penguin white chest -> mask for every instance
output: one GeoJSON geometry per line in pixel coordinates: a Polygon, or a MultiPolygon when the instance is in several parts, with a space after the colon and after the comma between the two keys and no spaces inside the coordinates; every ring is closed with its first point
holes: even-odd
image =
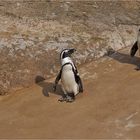
{"type": "Polygon", "coordinates": [[[74,92],[74,94],[77,94],[78,92],[78,86],[75,80],[74,71],[73,73],[72,66],[70,65],[66,65],[63,67],[61,80],[63,87],[66,91],[67,92],[74,92]]]}

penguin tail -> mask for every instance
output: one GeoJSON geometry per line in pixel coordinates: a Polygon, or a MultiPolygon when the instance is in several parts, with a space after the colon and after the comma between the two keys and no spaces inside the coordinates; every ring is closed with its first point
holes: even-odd
{"type": "Polygon", "coordinates": [[[134,57],[138,49],[137,40],[132,47],[130,51],[130,56],[133,57],[134,57]]]}

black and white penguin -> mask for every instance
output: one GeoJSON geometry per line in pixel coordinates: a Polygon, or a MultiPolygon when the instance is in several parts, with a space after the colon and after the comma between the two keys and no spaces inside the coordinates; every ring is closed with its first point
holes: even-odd
{"type": "Polygon", "coordinates": [[[131,58],[132,57],[134,57],[138,49],[139,51],[139,56],[140,54],[140,29],[139,29],[137,37],[137,40],[132,47],[130,51],[131,58]]]}
{"type": "Polygon", "coordinates": [[[62,87],[64,94],[64,96],[60,99],[58,100],[62,102],[64,101],[69,102],[73,102],[75,99],[75,97],[78,93],[83,92],[83,87],[82,82],[77,69],[71,58],[71,54],[72,54],[77,50],[73,49],[65,49],[60,53],[61,69],[55,80],[54,89],[54,91],[56,91],[56,87],[60,79],[61,79],[62,87]]]}

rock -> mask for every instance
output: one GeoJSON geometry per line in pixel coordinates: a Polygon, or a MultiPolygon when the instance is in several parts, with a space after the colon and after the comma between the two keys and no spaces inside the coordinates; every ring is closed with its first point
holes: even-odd
{"type": "Polygon", "coordinates": [[[137,34],[138,26],[136,25],[140,24],[139,17],[139,2],[135,1],[126,2],[122,1],[111,2],[87,1],[64,2],[54,1],[34,1],[34,2],[26,0],[16,2],[12,0],[2,1],[0,7],[1,12],[0,15],[0,87],[1,94],[4,94],[9,91],[18,87],[27,87],[39,81],[35,79],[39,72],[46,79],[56,75],[60,68],[59,63],[59,54],[62,49],[72,47],[76,48],[77,52],[73,56],[75,62],[79,65],[91,61],[95,59],[103,56],[108,53],[109,54],[122,48],[131,46],[135,42],[137,34]],[[107,51],[112,50],[114,51],[107,51]]]}

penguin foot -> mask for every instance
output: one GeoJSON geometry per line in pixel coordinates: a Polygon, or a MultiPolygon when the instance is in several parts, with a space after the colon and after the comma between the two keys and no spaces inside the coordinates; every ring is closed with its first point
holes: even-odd
{"type": "Polygon", "coordinates": [[[67,96],[66,101],[67,102],[71,103],[71,101],[72,103],[75,99],[69,96],[67,96]]]}
{"type": "Polygon", "coordinates": [[[62,102],[67,101],[67,98],[65,97],[60,97],[62,98],[58,99],[58,101],[62,102]]]}
{"type": "Polygon", "coordinates": [[[69,103],[68,102],[70,103],[74,101],[75,99],[69,96],[65,97],[61,97],[60,99],[57,100],[61,102],[67,101],[65,102],[69,103]]]}

